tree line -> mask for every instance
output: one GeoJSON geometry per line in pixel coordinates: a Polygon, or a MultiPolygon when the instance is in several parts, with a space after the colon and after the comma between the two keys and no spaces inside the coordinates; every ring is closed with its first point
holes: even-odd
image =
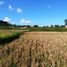
{"type": "Polygon", "coordinates": [[[10,23],[6,21],[0,20],[0,29],[27,29],[31,31],[67,31],[67,27],[66,29],[67,23],[67,19],[64,20],[65,24],[63,25],[56,25],[44,26],[32,25],[34,26],[28,25],[22,25],[10,24],[10,23]]]}

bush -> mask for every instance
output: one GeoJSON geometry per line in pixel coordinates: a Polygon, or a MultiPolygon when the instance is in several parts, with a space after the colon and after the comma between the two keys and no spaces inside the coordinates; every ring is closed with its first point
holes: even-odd
{"type": "Polygon", "coordinates": [[[21,32],[16,32],[11,35],[6,36],[2,37],[0,37],[0,44],[4,43],[8,43],[15,39],[19,38],[21,34],[21,32]]]}
{"type": "Polygon", "coordinates": [[[48,27],[35,27],[29,28],[29,31],[50,31],[51,33],[51,31],[55,32],[53,31],[58,32],[67,32],[67,28],[61,27],[57,27],[59,26],[55,27],[52,27],[54,28],[48,27]]]}

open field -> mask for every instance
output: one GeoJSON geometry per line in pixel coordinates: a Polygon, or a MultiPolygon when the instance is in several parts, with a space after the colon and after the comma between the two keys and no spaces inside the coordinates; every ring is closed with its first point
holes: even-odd
{"type": "Polygon", "coordinates": [[[14,42],[9,43],[3,47],[0,47],[0,67],[67,67],[67,32],[26,32],[25,34],[21,35],[22,36],[18,39],[13,41],[14,42]]]}

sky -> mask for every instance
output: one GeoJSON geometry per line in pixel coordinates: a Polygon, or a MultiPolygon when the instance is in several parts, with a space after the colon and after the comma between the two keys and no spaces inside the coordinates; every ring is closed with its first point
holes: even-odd
{"type": "Polygon", "coordinates": [[[19,25],[36,25],[36,24],[40,26],[51,25],[64,25],[64,21],[67,17],[67,0],[0,0],[0,20],[8,21],[9,23],[19,25]]]}

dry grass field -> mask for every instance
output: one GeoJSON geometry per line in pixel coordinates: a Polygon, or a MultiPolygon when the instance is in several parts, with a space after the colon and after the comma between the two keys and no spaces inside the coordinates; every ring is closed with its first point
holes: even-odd
{"type": "Polygon", "coordinates": [[[25,34],[21,35],[22,36],[18,39],[13,41],[14,42],[9,43],[3,47],[0,47],[0,67],[67,67],[67,32],[26,32],[25,34]]]}

